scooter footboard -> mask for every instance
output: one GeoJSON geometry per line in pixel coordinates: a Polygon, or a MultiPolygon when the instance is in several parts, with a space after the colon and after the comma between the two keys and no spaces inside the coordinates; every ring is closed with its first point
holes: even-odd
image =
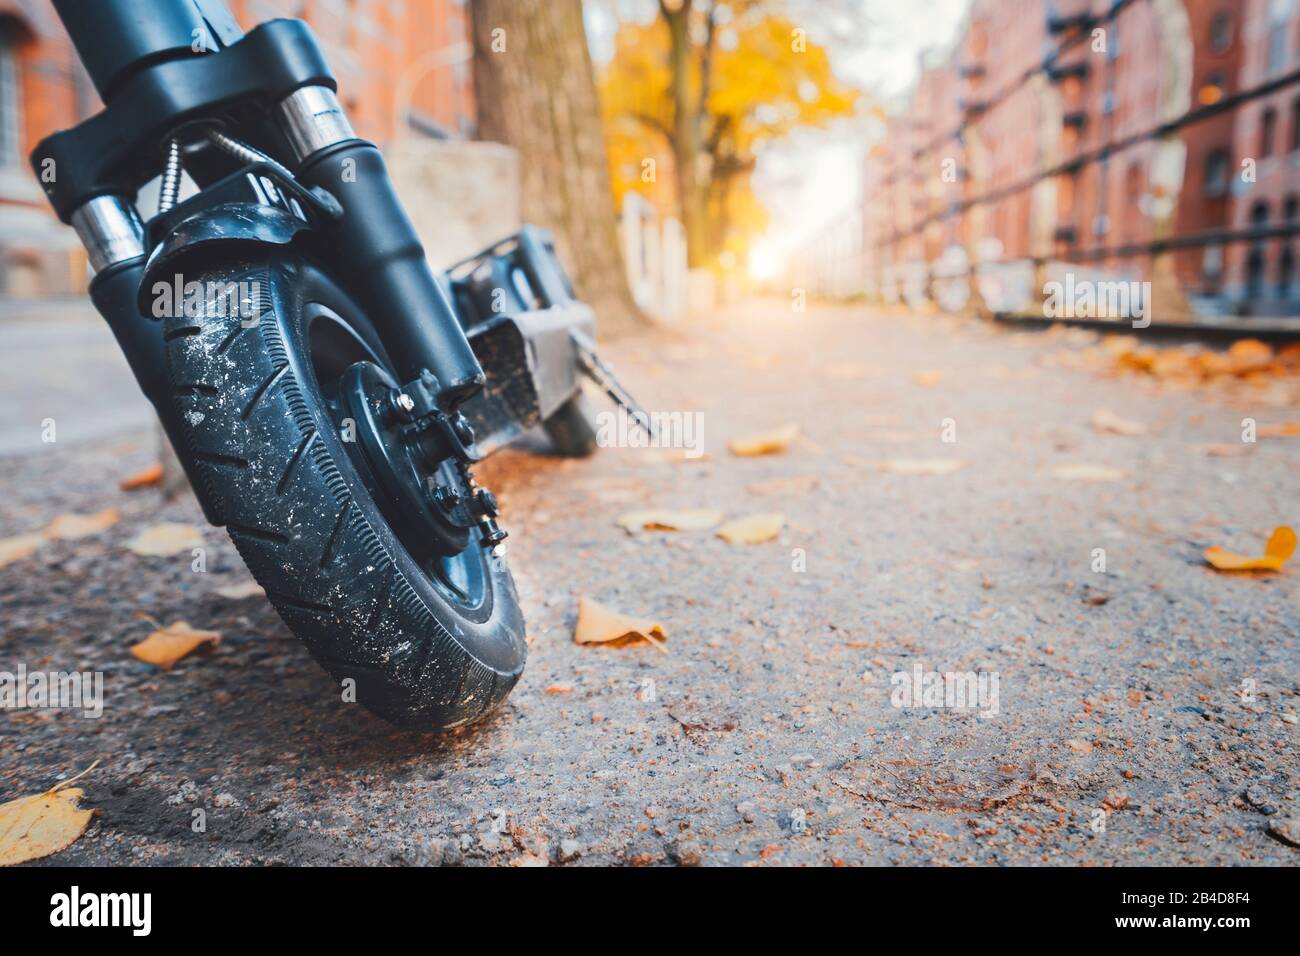
{"type": "Polygon", "coordinates": [[[486,387],[461,407],[474,427],[477,445],[483,454],[491,454],[546,419],[579,389],[579,366],[575,334],[589,340],[594,337],[594,312],[583,303],[571,301],[561,306],[530,312],[497,316],[469,328],[469,342],[487,378],[486,387]]]}

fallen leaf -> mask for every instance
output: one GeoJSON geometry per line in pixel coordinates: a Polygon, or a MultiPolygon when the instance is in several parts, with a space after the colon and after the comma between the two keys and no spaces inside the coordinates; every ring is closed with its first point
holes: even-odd
{"type": "Polygon", "coordinates": [[[170,671],[179,661],[196,652],[207,654],[213,652],[221,638],[220,632],[192,629],[186,622],[176,622],[149,634],[145,640],[131,647],[130,651],[137,659],[159,667],[165,671],[170,671]]]}
{"type": "Polygon", "coordinates": [[[202,545],[203,539],[200,530],[192,525],[177,523],[163,523],[144,528],[124,546],[137,555],[146,556],[168,556],[191,550],[202,545]]]}
{"type": "Polygon", "coordinates": [[[558,695],[569,694],[574,690],[573,685],[557,683],[550,685],[545,689],[545,693],[549,695],[558,695]]]}
{"type": "Polygon", "coordinates": [[[1092,427],[1100,432],[1107,432],[1127,436],[1135,436],[1145,434],[1146,426],[1142,423],[1125,419],[1105,409],[1098,409],[1093,414],[1090,420],[1092,427]]]}
{"type": "Polygon", "coordinates": [[[1300,437],[1300,421],[1288,421],[1282,423],[1259,425],[1256,432],[1257,437],[1279,438],[1284,437],[1300,437]]]}
{"type": "Polygon", "coordinates": [[[1295,551],[1297,543],[1296,533],[1288,526],[1280,526],[1274,530],[1265,547],[1265,554],[1261,557],[1253,558],[1235,554],[1217,546],[1208,547],[1203,553],[1206,559],[1215,569],[1230,571],[1255,570],[1280,571],[1282,567],[1295,551]]]}
{"type": "Polygon", "coordinates": [[[747,484],[746,491],[757,496],[764,496],[783,495],[796,496],[810,493],[819,487],[819,478],[815,475],[810,474],[786,478],[781,478],[747,484]]]}
{"type": "Polygon", "coordinates": [[[15,865],[46,857],[64,849],[81,837],[95,811],[79,809],[78,802],[84,794],[84,790],[68,785],[95,767],[95,763],[84,772],[40,794],[16,799],[0,805],[0,866],[15,865]]]}
{"type": "Polygon", "coordinates": [[[942,371],[938,370],[928,370],[914,373],[911,378],[914,384],[925,387],[930,387],[938,384],[942,382],[944,376],[942,371]]]}
{"type": "Polygon", "coordinates": [[[1071,739],[1066,741],[1067,745],[1073,750],[1082,754],[1087,754],[1093,752],[1094,746],[1091,742],[1078,739],[1071,739]]]}
{"type": "Polygon", "coordinates": [[[716,532],[718,536],[731,543],[756,544],[772,540],[776,538],[784,524],[784,516],[779,513],[758,513],[728,521],[716,532]]]}
{"type": "Polygon", "coordinates": [[[1227,355],[1234,367],[1234,371],[1239,375],[1271,364],[1274,358],[1273,348],[1258,339],[1244,339],[1235,342],[1228,350],[1227,355]]]}
{"type": "Polygon", "coordinates": [[[255,580],[224,586],[216,589],[214,593],[219,596],[231,600],[241,600],[253,597],[265,597],[265,591],[255,580]]]}
{"type": "Polygon", "coordinates": [[[650,509],[628,512],[617,517],[617,523],[630,533],[645,531],[693,531],[711,528],[719,523],[724,517],[723,512],[706,509],[650,509]]]}
{"type": "Polygon", "coordinates": [[[799,434],[799,426],[793,422],[765,433],[745,438],[733,439],[728,442],[728,449],[737,456],[750,457],[784,452],[799,434]]]}
{"type": "Polygon", "coordinates": [[[1115,481],[1126,477],[1127,472],[1112,467],[1083,463],[1056,465],[1050,470],[1053,477],[1063,480],[1096,482],[1115,481]]]}
{"type": "Polygon", "coordinates": [[[65,514],[57,516],[44,531],[45,536],[52,539],[69,540],[77,539],[100,533],[115,524],[120,518],[120,513],[114,509],[110,509],[89,515],[65,514]]]}
{"type": "Polygon", "coordinates": [[[30,556],[46,541],[45,536],[40,533],[30,533],[21,535],[0,539],[0,568],[30,556]]]}
{"type": "Polygon", "coordinates": [[[957,459],[891,459],[881,463],[880,468],[884,471],[896,474],[917,476],[924,475],[944,475],[952,473],[964,467],[965,462],[957,459]]]}
{"type": "Polygon", "coordinates": [[[573,640],[578,644],[611,643],[622,646],[640,641],[647,641],[666,654],[661,642],[666,638],[662,625],[654,621],[627,616],[585,597],[580,597],[577,621],[573,640]]]}
{"type": "Polygon", "coordinates": [[[146,468],[141,471],[122,479],[118,484],[121,491],[132,491],[161,484],[163,476],[163,466],[159,463],[146,468]]]}

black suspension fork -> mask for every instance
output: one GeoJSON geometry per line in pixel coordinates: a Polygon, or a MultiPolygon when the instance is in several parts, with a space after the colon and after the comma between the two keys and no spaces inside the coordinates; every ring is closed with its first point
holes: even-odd
{"type": "MultiPolygon", "coordinates": [[[[134,207],[118,196],[95,197],[73,213],[72,223],[87,252],[90,265],[95,274],[89,289],[92,302],[111,329],[144,395],[154,407],[167,438],[176,451],[192,487],[199,488],[199,478],[191,456],[185,453],[186,441],[183,422],[169,393],[170,387],[165,372],[165,346],[159,321],[140,315],[137,296],[144,275],[146,259],[141,221],[134,207]]],[[[222,523],[207,501],[207,496],[199,494],[206,519],[213,524],[222,523]]]]}
{"type": "Polygon", "coordinates": [[[383,159],[375,145],[356,137],[333,91],[323,86],[306,86],[295,91],[277,106],[278,119],[299,163],[297,178],[306,185],[323,187],[337,198],[345,214],[328,226],[327,247],[334,251],[334,264],[344,271],[345,282],[367,309],[403,381],[416,380],[427,369],[437,379],[437,405],[450,412],[482,388],[485,379],[448,296],[429,266],[422,244],[395,191],[383,159]]]}

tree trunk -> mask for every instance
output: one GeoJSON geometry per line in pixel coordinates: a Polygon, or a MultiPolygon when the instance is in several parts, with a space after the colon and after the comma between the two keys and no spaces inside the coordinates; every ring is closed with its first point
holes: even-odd
{"type": "Polygon", "coordinates": [[[635,304],[628,285],[617,228],[598,98],[579,0],[472,0],[473,62],[479,138],[501,142],[520,150],[524,219],[550,229],[567,270],[572,274],[579,296],[596,310],[602,331],[619,335],[645,325],[645,318],[635,304]]]}

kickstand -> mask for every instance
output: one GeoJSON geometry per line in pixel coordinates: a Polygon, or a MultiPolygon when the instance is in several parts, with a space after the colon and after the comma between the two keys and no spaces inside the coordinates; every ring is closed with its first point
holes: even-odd
{"type": "Polygon", "coordinates": [[[617,404],[626,410],[631,418],[650,438],[652,442],[657,441],[657,435],[652,418],[619,381],[611,369],[597,354],[594,342],[582,332],[572,332],[571,337],[575,345],[579,369],[617,404]]]}

